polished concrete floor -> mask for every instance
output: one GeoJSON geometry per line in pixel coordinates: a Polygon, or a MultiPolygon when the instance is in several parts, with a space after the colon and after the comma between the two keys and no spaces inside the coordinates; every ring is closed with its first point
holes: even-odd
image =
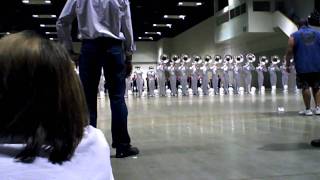
{"type": "MultiPolygon", "coordinates": [[[[137,157],[122,159],[112,159],[112,163],[115,179],[120,180],[234,180],[250,179],[273,180],[320,179],[320,149],[309,147],[309,141],[314,138],[320,138],[320,116],[305,117],[297,115],[298,110],[304,109],[300,94],[289,94],[279,93],[272,95],[268,91],[265,95],[211,96],[196,97],[138,98],[130,97],[127,101],[129,112],[129,130],[132,137],[132,144],[140,148],[141,154],[137,157]],[[283,107],[285,112],[279,112],[278,107],[283,107]]],[[[99,127],[104,131],[109,143],[111,142],[110,121],[110,113],[108,100],[99,99],[99,127]]]]}

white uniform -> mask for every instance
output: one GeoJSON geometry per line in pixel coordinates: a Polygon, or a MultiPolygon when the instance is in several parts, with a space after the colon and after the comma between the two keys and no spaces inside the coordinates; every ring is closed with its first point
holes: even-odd
{"type": "Polygon", "coordinates": [[[259,65],[256,69],[256,71],[258,75],[258,86],[260,93],[262,89],[262,88],[264,85],[264,73],[268,71],[266,67],[266,65],[260,64],[259,65]]]}
{"type": "Polygon", "coordinates": [[[201,67],[200,74],[202,82],[201,88],[202,86],[203,95],[208,95],[209,93],[208,94],[209,88],[208,90],[209,79],[208,74],[209,76],[210,68],[207,67],[207,65],[205,65],[201,67]]]}
{"type": "Polygon", "coordinates": [[[238,64],[237,63],[233,69],[234,75],[234,91],[237,95],[239,92],[239,91],[241,80],[241,73],[243,69],[242,65],[238,64]]]}
{"type": "Polygon", "coordinates": [[[246,63],[243,67],[244,77],[245,87],[245,91],[246,93],[250,93],[251,89],[252,79],[252,71],[255,70],[254,65],[253,67],[252,63],[246,63]]]}
{"type": "Polygon", "coordinates": [[[176,85],[177,81],[176,71],[176,67],[173,65],[172,65],[168,67],[168,71],[170,75],[169,80],[170,81],[171,93],[172,96],[176,96],[177,94],[177,89],[176,85]]]}
{"type": "Polygon", "coordinates": [[[188,75],[188,67],[185,65],[181,65],[180,67],[179,65],[178,72],[179,76],[181,85],[182,87],[182,95],[184,96],[188,95],[188,81],[187,83],[188,75]]]}
{"type": "Polygon", "coordinates": [[[230,72],[234,73],[233,72],[233,67],[232,65],[227,63],[228,64],[226,64],[222,67],[223,71],[223,79],[224,91],[226,95],[228,93],[228,89],[230,84],[231,79],[230,76],[230,72]]]}
{"type": "Polygon", "coordinates": [[[219,89],[218,84],[219,80],[218,75],[218,69],[217,65],[213,65],[210,69],[212,73],[212,79],[211,79],[214,91],[215,94],[219,94],[219,89]]]}
{"type": "Polygon", "coordinates": [[[284,64],[283,63],[280,67],[281,72],[282,76],[282,85],[283,89],[284,89],[288,88],[289,74],[286,69],[286,65],[284,64]]]}
{"type": "Polygon", "coordinates": [[[165,66],[163,64],[159,64],[161,65],[158,65],[157,70],[158,87],[159,92],[159,96],[166,96],[166,87],[165,83],[166,81],[165,70],[165,66]]]}
{"type": "Polygon", "coordinates": [[[125,97],[128,97],[128,92],[131,88],[131,78],[129,77],[127,78],[126,79],[126,86],[125,97]]]}
{"type": "Polygon", "coordinates": [[[299,89],[297,88],[296,77],[296,73],[297,75],[296,71],[295,66],[294,64],[291,64],[289,68],[290,70],[290,76],[293,76],[294,82],[293,80],[293,85],[292,86],[294,90],[295,90],[299,89]]]}
{"type": "Polygon", "coordinates": [[[198,85],[199,71],[199,67],[197,65],[193,65],[191,68],[191,85],[193,93],[193,95],[199,95],[198,89],[198,85]]]}
{"type": "Polygon", "coordinates": [[[156,74],[154,71],[149,71],[147,74],[148,79],[149,91],[149,95],[153,97],[154,96],[155,96],[154,92],[155,88],[155,84],[156,74]]]}
{"type": "Polygon", "coordinates": [[[144,82],[143,77],[143,72],[140,70],[138,70],[135,72],[136,76],[137,79],[136,79],[138,94],[139,97],[141,97],[143,92],[143,86],[144,82]]]}
{"type": "Polygon", "coordinates": [[[272,87],[276,87],[277,83],[277,71],[278,71],[280,70],[277,64],[271,64],[269,68],[268,69],[270,76],[270,82],[272,87]]]}

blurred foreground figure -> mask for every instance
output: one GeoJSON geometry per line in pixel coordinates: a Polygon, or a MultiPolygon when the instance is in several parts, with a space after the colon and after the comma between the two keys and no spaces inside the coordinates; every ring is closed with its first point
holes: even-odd
{"type": "Polygon", "coordinates": [[[18,180],[33,179],[72,179],[85,180],[89,179],[100,180],[113,180],[113,176],[110,161],[110,150],[103,134],[100,130],[88,125],[89,117],[81,84],[67,51],[59,45],[39,37],[33,32],[26,31],[20,33],[9,35],[0,40],[0,113],[1,117],[0,124],[0,170],[1,178],[18,180]]]}

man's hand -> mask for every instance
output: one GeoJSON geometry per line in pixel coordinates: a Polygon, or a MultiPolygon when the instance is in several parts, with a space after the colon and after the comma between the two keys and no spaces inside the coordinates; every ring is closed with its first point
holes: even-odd
{"type": "Polygon", "coordinates": [[[125,62],[126,68],[126,78],[130,77],[132,72],[132,55],[127,55],[126,58],[125,62]]]}

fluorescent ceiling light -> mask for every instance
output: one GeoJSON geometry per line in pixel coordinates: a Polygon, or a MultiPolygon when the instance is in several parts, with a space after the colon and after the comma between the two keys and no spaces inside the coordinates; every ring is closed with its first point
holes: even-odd
{"type": "Polygon", "coordinates": [[[56,32],[45,32],[45,34],[50,35],[56,35],[58,33],[56,32]]]}
{"type": "Polygon", "coordinates": [[[51,4],[51,0],[22,0],[22,3],[26,4],[35,5],[47,5],[51,4]]]}
{"type": "Polygon", "coordinates": [[[165,27],[172,28],[172,24],[153,24],[153,27],[165,27]]]}
{"type": "Polygon", "coordinates": [[[154,40],[153,37],[138,37],[139,40],[154,40]]]}
{"type": "Polygon", "coordinates": [[[33,18],[55,18],[58,16],[54,15],[32,15],[33,18]]]}
{"type": "Polygon", "coordinates": [[[186,15],[164,15],[164,18],[167,19],[180,19],[184,20],[186,17],[186,15]]]}
{"type": "Polygon", "coordinates": [[[40,27],[45,27],[52,28],[56,28],[56,25],[52,24],[51,25],[49,24],[40,24],[40,27]]]}
{"type": "Polygon", "coordinates": [[[49,40],[53,41],[57,41],[59,39],[55,38],[49,38],[49,40]]]}
{"type": "Polygon", "coordinates": [[[160,35],[160,37],[162,33],[160,32],[145,32],[146,35],[160,35]]]}
{"type": "Polygon", "coordinates": [[[0,35],[8,35],[12,33],[9,32],[0,32],[0,35]]]}
{"type": "Polygon", "coordinates": [[[203,5],[203,3],[201,2],[180,2],[179,1],[178,6],[191,7],[195,7],[203,5]]]}

